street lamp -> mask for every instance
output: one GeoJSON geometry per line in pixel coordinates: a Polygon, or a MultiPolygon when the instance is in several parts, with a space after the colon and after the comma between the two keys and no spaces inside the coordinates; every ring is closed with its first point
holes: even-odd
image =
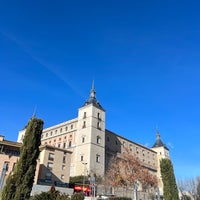
{"type": "Polygon", "coordinates": [[[83,192],[84,194],[84,190],[85,180],[85,175],[87,162],[82,162],[83,166],[84,164],[84,168],[83,181],[83,192]]]}
{"type": "Polygon", "coordinates": [[[133,186],[134,188],[134,200],[138,200],[138,190],[139,184],[136,182],[135,181],[133,186]]]}

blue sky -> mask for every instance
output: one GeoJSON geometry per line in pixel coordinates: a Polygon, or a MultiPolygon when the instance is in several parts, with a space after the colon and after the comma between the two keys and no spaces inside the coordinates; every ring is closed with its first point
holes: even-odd
{"type": "Polygon", "coordinates": [[[24,127],[37,107],[37,116],[43,119],[45,123],[45,128],[70,119],[77,117],[78,109],[89,96],[92,80],[94,80],[98,100],[106,110],[106,128],[131,140],[150,147],[154,144],[156,135],[156,128],[160,130],[161,138],[169,148],[175,172],[177,178],[189,178],[200,175],[200,152],[199,148],[200,134],[200,125],[199,121],[200,111],[199,103],[200,99],[200,16],[199,12],[200,6],[199,1],[162,1],[158,0],[124,1],[113,0],[103,1],[91,0],[79,1],[75,0],[71,1],[64,0],[52,1],[23,0],[19,1],[1,1],[0,12],[0,65],[1,69],[0,78],[0,134],[5,136],[8,140],[17,140],[18,131],[24,127]]]}

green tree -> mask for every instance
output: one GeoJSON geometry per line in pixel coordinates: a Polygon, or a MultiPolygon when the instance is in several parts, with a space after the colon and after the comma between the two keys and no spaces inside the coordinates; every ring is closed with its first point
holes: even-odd
{"type": "Polygon", "coordinates": [[[54,188],[56,187],[54,186],[52,186],[48,192],[43,192],[39,194],[34,195],[30,200],[70,200],[70,199],[69,195],[65,194],[66,193],[62,194],[54,188]]]}
{"type": "Polygon", "coordinates": [[[29,120],[29,121],[26,127],[26,130],[24,138],[23,143],[20,150],[20,157],[15,168],[13,173],[11,174],[10,175],[6,182],[6,184],[3,190],[2,195],[2,200],[19,200],[23,199],[24,200],[29,199],[33,184],[34,180],[35,173],[37,161],[37,159],[39,155],[39,147],[41,143],[41,136],[43,128],[43,121],[34,117],[29,120]]]}
{"type": "Polygon", "coordinates": [[[160,166],[162,179],[163,183],[164,197],[165,200],[179,200],[178,190],[177,187],[174,174],[173,166],[170,159],[164,158],[160,160],[160,166]]]}

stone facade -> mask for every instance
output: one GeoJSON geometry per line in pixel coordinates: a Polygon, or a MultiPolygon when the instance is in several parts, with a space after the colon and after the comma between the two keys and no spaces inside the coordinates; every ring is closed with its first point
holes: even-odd
{"type": "MultiPolygon", "coordinates": [[[[38,159],[37,162],[35,175],[34,184],[38,184],[38,183],[47,185],[51,185],[54,184],[58,186],[62,186],[65,183],[69,183],[70,171],[69,172],[70,167],[71,157],[72,152],[65,149],[50,146],[46,145],[41,145],[40,148],[40,154],[38,159]]],[[[4,136],[0,136],[0,161],[1,159],[0,166],[0,189],[2,189],[4,185],[9,174],[13,171],[18,159],[19,160],[21,143],[4,140],[4,136]]]]}
{"type": "Polygon", "coordinates": [[[16,142],[9,141],[4,139],[4,136],[0,136],[0,190],[2,189],[8,176],[13,170],[16,164],[20,154],[20,144],[16,142]]]}

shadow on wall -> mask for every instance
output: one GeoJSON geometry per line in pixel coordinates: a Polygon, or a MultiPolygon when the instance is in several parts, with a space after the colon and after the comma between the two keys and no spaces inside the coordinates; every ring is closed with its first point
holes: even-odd
{"type": "Polygon", "coordinates": [[[42,185],[54,185],[60,187],[68,187],[69,185],[69,183],[62,182],[62,180],[55,175],[52,171],[52,167],[51,166],[47,167],[45,165],[41,164],[40,167],[39,171],[39,175],[38,179],[37,184],[42,185]]]}
{"type": "Polygon", "coordinates": [[[112,158],[113,157],[117,155],[117,154],[121,154],[122,150],[122,146],[121,142],[118,138],[116,134],[108,130],[106,130],[105,141],[105,169],[107,172],[109,165],[109,163],[112,158]]]}

